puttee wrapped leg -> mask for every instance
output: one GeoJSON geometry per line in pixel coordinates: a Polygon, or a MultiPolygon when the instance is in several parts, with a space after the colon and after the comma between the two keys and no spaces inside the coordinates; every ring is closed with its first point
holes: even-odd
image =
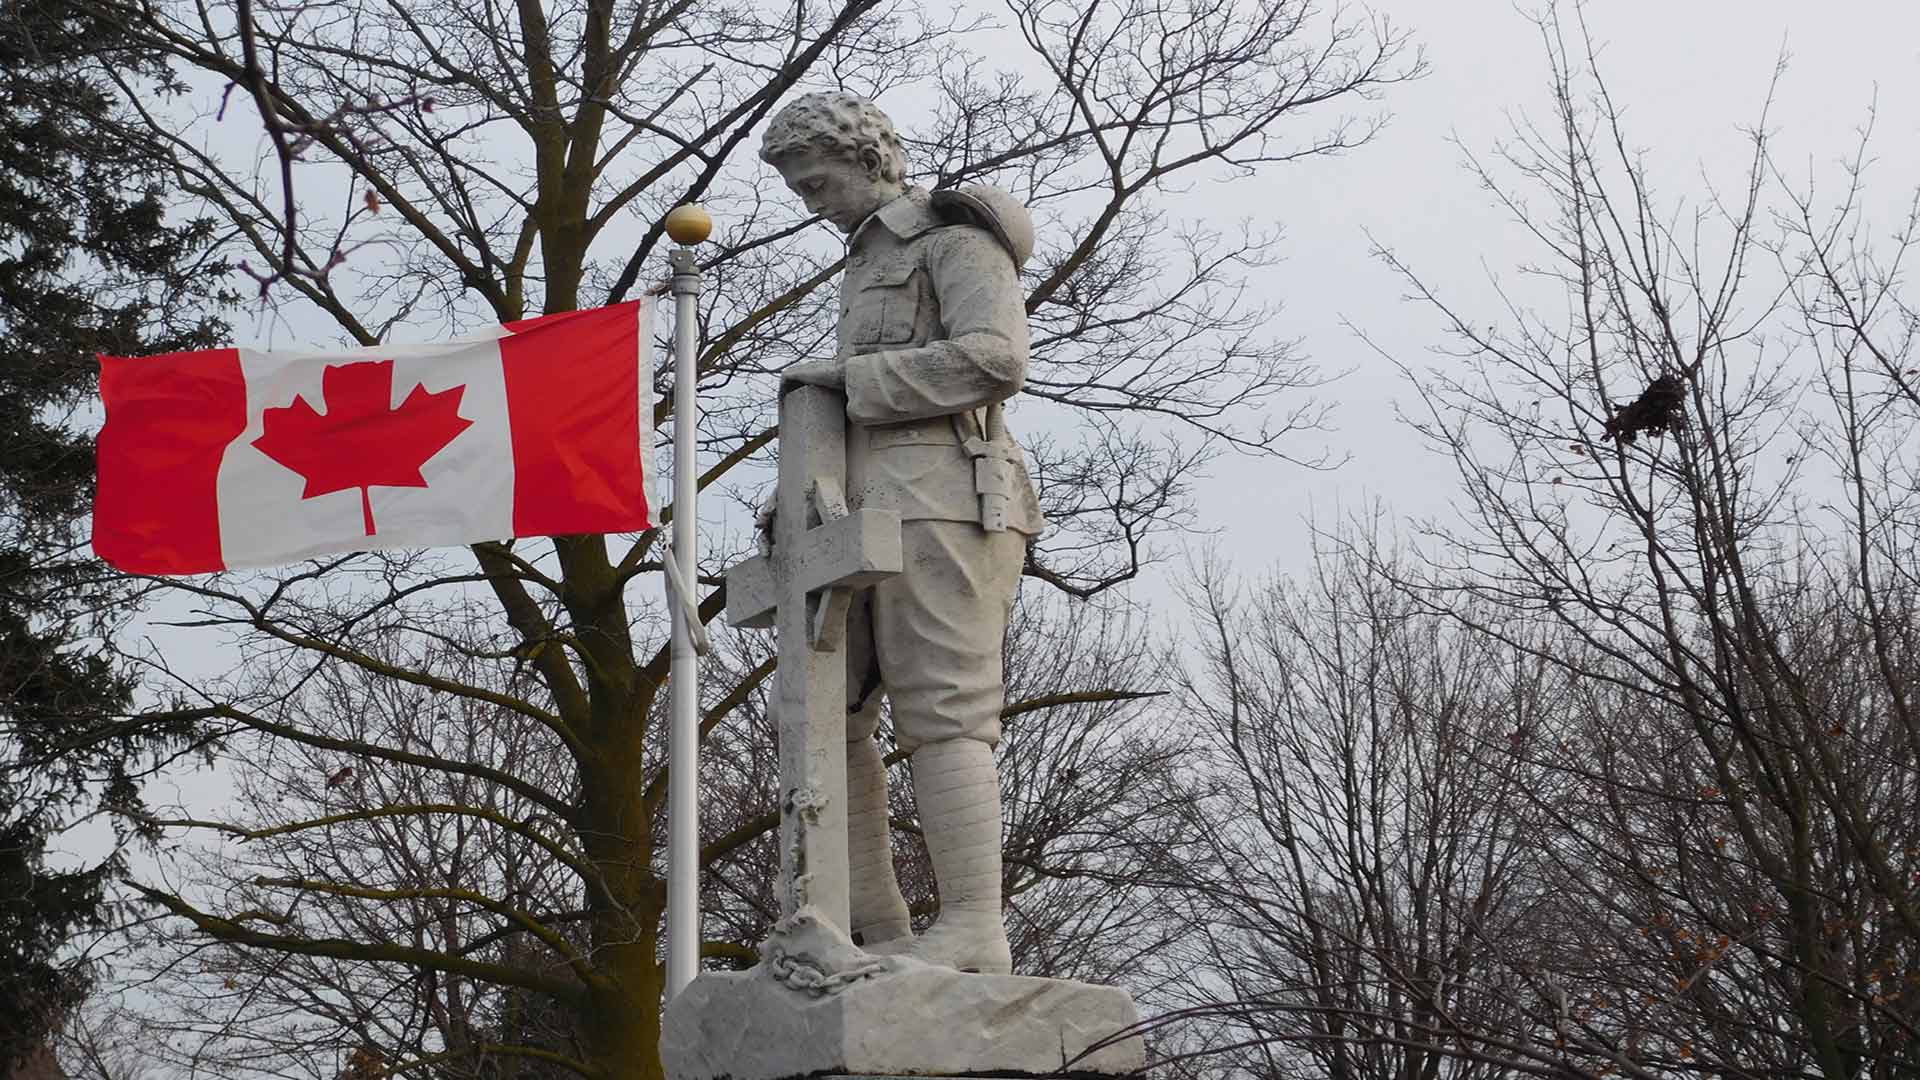
{"type": "Polygon", "coordinates": [[[881,954],[904,952],[912,942],[910,914],[898,884],[891,848],[885,766],[878,746],[871,737],[847,742],[847,773],[850,911],[850,930],[865,951],[881,954]]]}
{"type": "Polygon", "coordinates": [[[1002,887],[1001,809],[997,770],[990,745],[964,737],[920,746],[912,755],[913,781],[923,832],[935,875],[941,906],[937,921],[915,941],[908,955],[921,960],[966,971],[994,974],[1011,973],[1011,956],[1001,911],[1002,887]]]}

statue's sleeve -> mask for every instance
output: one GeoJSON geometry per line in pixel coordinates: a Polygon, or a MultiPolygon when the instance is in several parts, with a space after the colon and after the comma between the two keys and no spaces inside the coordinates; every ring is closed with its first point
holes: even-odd
{"type": "Polygon", "coordinates": [[[1023,295],[1011,256],[987,231],[972,226],[941,229],[931,239],[925,265],[948,337],[919,346],[860,354],[846,359],[847,416],[862,424],[892,423],[962,412],[1010,398],[1024,385],[1029,354],[1029,334],[1023,295]]]}

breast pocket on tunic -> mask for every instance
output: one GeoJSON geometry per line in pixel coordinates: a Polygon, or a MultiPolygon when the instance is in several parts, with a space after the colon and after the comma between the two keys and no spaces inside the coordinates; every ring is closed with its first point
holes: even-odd
{"type": "Polygon", "coordinates": [[[861,291],[855,302],[860,313],[853,342],[854,346],[907,344],[915,341],[922,301],[918,269],[913,263],[881,268],[861,291]]]}

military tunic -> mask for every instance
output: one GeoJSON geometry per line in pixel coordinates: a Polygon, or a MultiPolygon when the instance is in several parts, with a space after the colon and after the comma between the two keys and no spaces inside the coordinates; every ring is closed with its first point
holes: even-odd
{"type": "Polygon", "coordinates": [[[847,370],[849,495],[854,505],[895,510],[903,520],[904,571],[855,597],[847,632],[850,740],[871,737],[878,722],[882,688],[893,706],[895,734],[904,749],[959,737],[997,744],[1004,696],[1002,645],[1029,538],[1045,525],[1021,450],[1006,436],[1015,478],[1005,533],[982,529],[973,460],[962,447],[961,430],[977,435],[980,409],[1014,395],[1024,384],[1029,344],[1024,299],[1012,255],[984,227],[944,223],[924,192],[913,188],[872,214],[850,237],[839,324],[839,348],[847,370]]]}

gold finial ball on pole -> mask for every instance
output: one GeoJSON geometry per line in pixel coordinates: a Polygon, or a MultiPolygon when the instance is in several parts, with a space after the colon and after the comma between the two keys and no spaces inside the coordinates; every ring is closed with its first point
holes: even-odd
{"type": "Polygon", "coordinates": [[[674,242],[684,245],[694,245],[704,242],[712,232],[712,216],[698,204],[684,204],[670,211],[664,221],[666,231],[674,242]]]}

